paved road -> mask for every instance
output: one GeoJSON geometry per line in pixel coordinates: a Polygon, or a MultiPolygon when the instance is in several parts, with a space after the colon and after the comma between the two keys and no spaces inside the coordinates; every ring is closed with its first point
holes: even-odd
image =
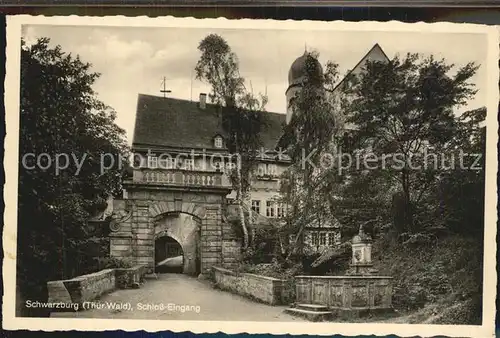
{"type": "Polygon", "coordinates": [[[188,320],[277,321],[302,321],[302,319],[291,316],[282,312],[286,307],[278,306],[271,306],[255,302],[240,296],[212,288],[208,281],[202,281],[195,278],[180,274],[160,274],[157,279],[148,279],[144,285],[139,289],[118,290],[101,298],[96,304],[102,304],[104,308],[87,310],[74,313],[57,313],[52,315],[56,317],[62,317],[136,319],[188,320]],[[128,303],[131,305],[132,310],[109,309],[108,305],[119,305],[128,303]],[[155,310],[151,305],[158,305],[155,310]],[[184,312],[181,307],[185,305],[184,312]],[[165,305],[161,309],[161,304],[165,305]]]}
{"type": "Polygon", "coordinates": [[[183,256],[181,255],[182,256],[169,257],[157,263],[157,267],[160,266],[169,267],[171,268],[182,267],[183,263],[183,256]]]}

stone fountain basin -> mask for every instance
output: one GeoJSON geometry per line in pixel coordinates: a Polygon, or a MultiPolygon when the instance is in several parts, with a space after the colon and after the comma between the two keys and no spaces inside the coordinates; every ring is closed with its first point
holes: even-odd
{"type": "Polygon", "coordinates": [[[369,275],[357,276],[359,275],[350,275],[348,276],[296,276],[296,303],[301,304],[313,304],[326,306],[334,312],[361,315],[365,313],[392,311],[392,277],[387,276],[369,275]]]}

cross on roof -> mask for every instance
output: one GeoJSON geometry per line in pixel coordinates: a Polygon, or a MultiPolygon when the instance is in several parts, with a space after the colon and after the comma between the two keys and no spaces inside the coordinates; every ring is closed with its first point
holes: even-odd
{"type": "Polygon", "coordinates": [[[162,93],[163,93],[163,97],[166,98],[166,94],[169,93],[171,93],[171,90],[167,90],[166,87],[166,77],[163,77],[163,82],[162,80],[163,89],[159,91],[162,93]]]}

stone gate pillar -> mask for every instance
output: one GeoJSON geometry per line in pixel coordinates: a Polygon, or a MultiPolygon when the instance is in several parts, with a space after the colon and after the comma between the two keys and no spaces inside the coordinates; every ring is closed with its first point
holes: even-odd
{"type": "Polygon", "coordinates": [[[202,221],[200,237],[200,247],[201,273],[207,273],[211,271],[212,266],[222,266],[222,223],[221,210],[220,206],[207,206],[206,209],[205,217],[202,221]]]}
{"type": "Polygon", "coordinates": [[[114,200],[114,214],[110,226],[110,256],[116,258],[128,260],[135,264],[142,264],[147,265],[150,270],[154,269],[154,229],[149,216],[149,206],[147,201],[141,200],[114,200]]]}
{"type": "Polygon", "coordinates": [[[110,257],[121,259],[126,259],[133,260],[132,241],[132,206],[130,202],[126,200],[113,200],[113,212],[111,221],[109,225],[110,229],[110,257]]]}
{"type": "Polygon", "coordinates": [[[145,265],[151,270],[154,270],[154,224],[149,216],[150,216],[149,207],[149,202],[145,200],[137,200],[132,218],[133,254],[135,258],[135,263],[145,265]]]}
{"type": "Polygon", "coordinates": [[[223,259],[222,263],[222,267],[229,269],[236,269],[241,261],[241,249],[242,245],[241,240],[236,234],[231,224],[225,221],[221,226],[222,232],[222,257],[223,259]]]}

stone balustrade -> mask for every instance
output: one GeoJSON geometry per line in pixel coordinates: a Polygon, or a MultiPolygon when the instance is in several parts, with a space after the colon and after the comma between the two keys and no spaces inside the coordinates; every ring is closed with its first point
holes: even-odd
{"type": "Polygon", "coordinates": [[[230,186],[229,182],[222,172],[198,171],[193,171],[174,169],[157,169],[143,168],[134,170],[133,175],[133,183],[170,185],[179,186],[216,187],[223,187],[230,186]]]}

